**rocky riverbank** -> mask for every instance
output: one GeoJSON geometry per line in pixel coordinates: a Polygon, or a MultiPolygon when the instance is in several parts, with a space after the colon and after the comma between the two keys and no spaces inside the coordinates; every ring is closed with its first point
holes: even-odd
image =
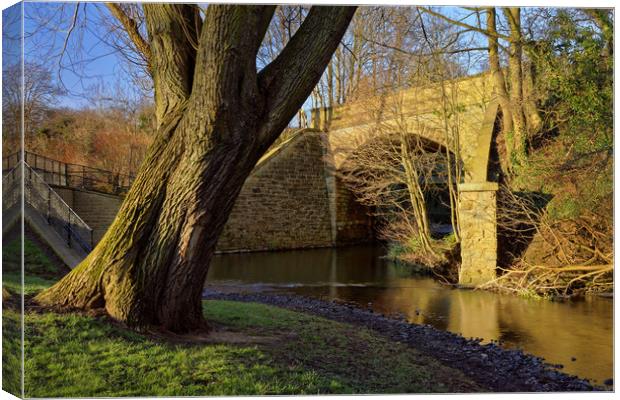
{"type": "Polygon", "coordinates": [[[319,316],[338,321],[366,327],[382,334],[393,340],[407,344],[422,352],[439,360],[447,365],[459,369],[478,384],[496,392],[547,392],[612,390],[611,386],[603,388],[594,386],[586,380],[560,372],[541,358],[527,354],[520,350],[507,350],[495,343],[481,344],[481,339],[468,339],[456,334],[439,330],[427,325],[411,324],[402,318],[387,316],[346,303],[330,302],[307,297],[286,295],[258,293],[225,293],[213,290],[205,290],[203,297],[209,300],[225,300],[262,303],[319,316]]]}

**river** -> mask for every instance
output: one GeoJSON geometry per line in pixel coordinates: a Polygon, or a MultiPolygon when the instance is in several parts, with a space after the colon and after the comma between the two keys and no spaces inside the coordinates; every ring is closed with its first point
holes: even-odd
{"type": "Polygon", "coordinates": [[[481,291],[455,289],[444,286],[427,276],[413,274],[405,268],[383,258],[385,252],[380,246],[352,246],[354,247],[274,252],[262,252],[219,255],[214,258],[207,279],[207,287],[233,291],[268,291],[299,294],[330,300],[336,299],[352,302],[385,314],[401,313],[412,323],[428,324],[440,329],[462,334],[466,337],[481,338],[486,342],[500,339],[505,347],[522,349],[526,352],[545,358],[549,363],[564,365],[563,372],[577,375],[599,384],[613,376],[613,300],[605,298],[590,298],[578,301],[556,302],[524,298],[481,291]]]}

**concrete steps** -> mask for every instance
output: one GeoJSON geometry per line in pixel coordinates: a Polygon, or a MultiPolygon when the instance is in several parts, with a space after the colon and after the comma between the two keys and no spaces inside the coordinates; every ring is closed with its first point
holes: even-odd
{"type": "MultiPolygon", "coordinates": [[[[24,204],[24,223],[28,225],[50,248],[58,257],[66,265],[70,268],[77,266],[88,254],[78,246],[69,247],[65,238],[62,238],[54,228],[48,224],[46,218],[41,215],[38,211],[28,204],[24,204]]],[[[21,223],[21,212],[20,205],[18,203],[9,209],[3,211],[3,234],[11,230],[16,224],[21,223]]]]}

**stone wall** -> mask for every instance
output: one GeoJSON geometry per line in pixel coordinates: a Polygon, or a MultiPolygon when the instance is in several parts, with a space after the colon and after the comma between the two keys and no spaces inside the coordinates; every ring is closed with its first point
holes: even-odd
{"type": "MultiPolygon", "coordinates": [[[[329,174],[325,169],[324,154],[321,132],[305,131],[282,144],[261,160],[245,184],[236,202],[230,217],[218,244],[218,251],[247,251],[323,247],[337,244],[338,235],[333,236],[332,227],[332,210],[330,210],[330,200],[335,198],[328,194],[329,174]]],[[[342,232],[346,231],[348,221],[357,221],[359,217],[347,218],[341,204],[334,208],[343,222],[336,221],[336,226],[340,226],[342,232]]],[[[367,230],[359,237],[351,231],[348,235],[346,242],[357,242],[369,239],[367,230]]],[[[344,199],[337,195],[335,199],[344,199]]]]}
{"type": "MultiPolygon", "coordinates": [[[[322,133],[309,130],[288,139],[263,157],[244,185],[218,243],[217,250],[222,252],[288,249],[322,247],[365,242],[372,239],[372,220],[367,214],[367,210],[354,201],[352,194],[325,168],[322,133]]],[[[113,220],[122,202],[122,197],[95,192],[55,187],[56,191],[63,199],[93,230],[94,243],[99,241],[113,220]]]]}
{"type": "Polygon", "coordinates": [[[482,183],[459,184],[459,208],[461,243],[461,265],[459,273],[459,283],[464,286],[476,286],[495,279],[497,262],[497,246],[496,197],[497,183],[486,182],[482,183]]]}
{"type": "Polygon", "coordinates": [[[123,198],[119,196],[95,192],[55,187],[54,189],[63,199],[80,217],[85,222],[93,229],[93,240],[95,244],[100,240],[114,219],[120,207],[123,198]]]}

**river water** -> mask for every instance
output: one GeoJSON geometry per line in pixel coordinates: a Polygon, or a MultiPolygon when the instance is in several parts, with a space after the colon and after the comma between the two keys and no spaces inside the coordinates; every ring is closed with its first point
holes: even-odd
{"type": "Polygon", "coordinates": [[[506,348],[520,348],[527,352],[544,358],[550,363],[564,365],[563,372],[574,374],[600,384],[613,375],[613,300],[604,298],[590,298],[586,300],[565,302],[529,299],[480,291],[449,288],[426,276],[414,275],[403,267],[382,258],[385,252],[380,246],[356,246],[345,248],[216,255],[211,265],[205,286],[230,291],[268,291],[298,294],[330,300],[337,299],[356,303],[386,314],[399,313],[405,315],[411,322],[431,325],[437,328],[461,334],[466,337],[482,338],[486,341],[501,340],[506,348]]]}

